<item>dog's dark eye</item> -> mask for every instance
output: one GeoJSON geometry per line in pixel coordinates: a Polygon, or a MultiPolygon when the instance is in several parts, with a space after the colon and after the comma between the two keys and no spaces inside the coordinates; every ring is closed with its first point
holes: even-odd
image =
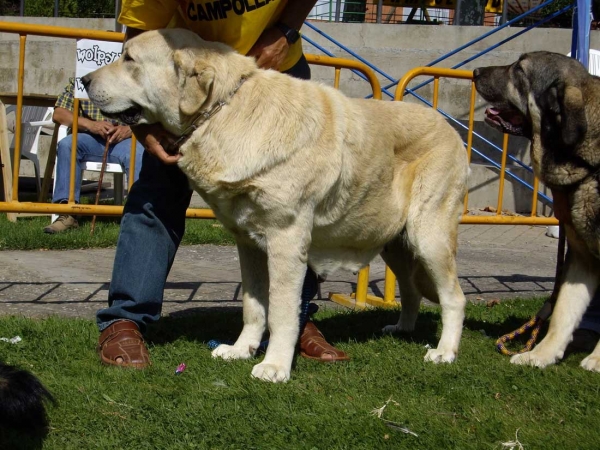
{"type": "Polygon", "coordinates": [[[133,61],[133,57],[132,59],[130,55],[128,55],[130,54],[126,52],[126,53],[123,54],[123,60],[127,62],[128,61],[133,61]]]}

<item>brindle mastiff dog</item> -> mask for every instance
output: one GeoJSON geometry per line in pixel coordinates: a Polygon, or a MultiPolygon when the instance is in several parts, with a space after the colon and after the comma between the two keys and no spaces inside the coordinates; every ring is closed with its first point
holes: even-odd
{"type": "MultiPolygon", "coordinates": [[[[563,357],[566,348],[600,282],[600,79],[589,74],[585,67],[574,59],[560,54],[548,52],[532,52],[523,55],[512,65],[479,68],[474,71],[476,90],[493,106],[486,111],[486,122],[501,131],[515,135],[521,135],[530,139],[534,173],[552,190],[556,218],[565,224],[568,246],[563,277],[548,334],[533,351],[512,356],[511,362],[541,367],[552,364],[563,357]]],[[[588,370],[600,371],[600,342],[591,354],[582,361],[581,366],[588,370]]]]}

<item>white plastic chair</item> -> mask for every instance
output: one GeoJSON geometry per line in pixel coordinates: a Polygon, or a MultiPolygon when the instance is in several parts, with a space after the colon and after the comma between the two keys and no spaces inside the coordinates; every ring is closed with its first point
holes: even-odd
{"type": "MultiPolygon", "coordinates": [[[[119,205],[123,204],[124,194],[124,171],[122,165],[115,163],[106,163],[105,173],[112,173],[114,177],[114,194],[115,204],[119,205]]],[[[86,162],[85,169],[86,171],[99,172],[101,171],[102,163],[100,162],[86,162]]],[[[57,141],[58,142],[67,136],[68,129],[65,125],[61,125],[58,132],[57,141]]]]}
{"type": "MultiPolygon", "coordinates": [[[[53,124],[47,121],[52,117],[53,108],[30,106],[23,106],[22,110],[21,137],[21,158],[30,160],[33,163],[36,182],[36,190],[39,195],[41,188],[41,184],[40,165],[38,155],[39,143],[39,139],[43,126],[47,124],[53,124]]],[[[9,147],[11,158],[14,154],[14,149],[16,142],[16,133],[9,147]]],[[[6,107],[7,116],[11,112],[16,114],[16,105],[10,105],[6,107]]],[[[15,125],[15,134],[16,132],[16,123],[15,125]]]]}
{"type": "MultiPolygon", "coordinates": [[[[120,164],[112,163],[106,163],[105,173],[112,173],[114,182],[114,194],[115,204],[122,205],[124,198],[124,172],[123,168],[120,164]]],[[[86,162],[85,171],[100,172],[102,167],[102,162],[86,162]]],[[[67,136],[68,130],[67,126],[61,125],[59,128],[57,138],[57,143],[67,136]]],[[[55,186],[56,180],[55,174],[57,159],[55,162],[54,177],[53,175],[54,182],[53,187],[55,186]]],[[[51,222],[52,224],[58,217],[58,215],[52,215],[51,222]]],[[[50,125],[54,122],[50,121],[50,125]]]]}

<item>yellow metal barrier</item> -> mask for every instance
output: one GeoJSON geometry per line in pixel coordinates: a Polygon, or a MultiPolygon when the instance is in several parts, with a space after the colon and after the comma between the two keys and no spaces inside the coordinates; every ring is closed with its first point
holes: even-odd
{"type": "MultiPolygon", "coordinates": [[[[14,160],[12,174],[12,188],[5,202],[0,202],[0,212],[54,214],[120,216],[123,211],[123,206],[109,205],[83,205],[74,203],[73,194],[77,125],[77,115],[76,113],[73,128],[74,139],[72,159],[70,195],[68,204],[43,203],[41,198],[36,202],[18,202],[18,184],[21,149],[21,128],[24,93],[25,49],[27,36],[32,35],[61,38],[102,40],[114,42],[122,42],[124,38],[123,33],[38,25],[25,24],[9,22],[0,22],[0,32],[19,34],[20,44],[17,87],[16,96],[0,94],[0,98],[16,97],[16,127],[14,160]]],[[[335,69],[334,85],[338,89],[341,69],[349,69],[358,71],[365,75],[371,85],[374,98],[381,99],[381,89],[380,84],[372,70],[367,66],[359,62],[338,58],[314,55],[305,55],[309,64],[331,67],[335,69]]],[[[201,209],[189,208],[186,215],[189,218],[215,218],[214,213],[209,209],[201,209]]],[[[45,96],[33,96],[31,104],[53,105],[52,98],[45,96]]],[[[50,171],[46,170],[42,187],[42,193],[47,193],[49,185],[50,171]]],[[[55,150],[56,130],[53,141],[51,145],[55,150]]],[[[134,152],[131,161],[135,161],[134,152]]],[[[75,111],[79,108],[76,102],[75,111]]],[[[129,169],[133,173],[133,166],[129,169]]]]}
{"type": "MultiPolygon", "coordinates": [[[[120,216],[123,211],[123,206],[103,205],[83,205],[73,203],[73,192],[74,156],[72,160],[70,197],[68,204],[57,204],[38,202],[18,202],[18,182],[21,142],[21,124],[24,93],[25,49],[27,35],[33,35],[62,38],[104,40],[114,42],[122,42],[125,36],[121,33],[5,22],[0,22],[0,32],[5,32],[19,34],[20,49],[19,56],[18,88],[16,96],[16,129],[12,187],[11,194],[5,202],[0,202],[0,212],[22,212],[31,213],[120,216]]],[[[464,224],[551,225],[557,225],[558,221],[551,217],[537,217],[537,194],[539,182],[535,177],[532,199],[532,212],[530,216],[502,216],[503,193],[508,143],[508,135],[504,135],[504,140],[496,214],[491,216],[467,216],[468,193],[465,197],[463,215],[460,221],[464,224]]],[[[395,100],[402,100],[404,92],[410,81],[418,76],[434,76],[432,107],[438,108],[439,82],[440,77],[469,80],[471,85],[470,106],[466,151],[470,162],[471,156],[476,93],[471,71],[420,67],[408,72],[399,83],[395,95],[395,100]]],[[[392,271],[386,266],[384,294],[384,298],[368,295],[369,265],[359,271],[356,292],[350,295],[340,294],[330,294],[330,299],[338,303],[359,309],[364,308],[368,305],[382,307],[396,307],[395,294],[396,279],[392,271]]],[[[362,63],[350,60],[316,55],[306,55],[309,64],[335,68],[334,87],[339,88],[340,75],[341,69],[357,70],[366,76],[372,88],[374,99],[381,99],[381,90],[379,82],[371,69],[362,63]]],[[[191,209],[187,211],[187,218],[215,218],[211,209],[191,209]]],[[[50,174],[46,170],[42,192],[47,192],[50,174]]],[[[38,100],[40,104],[48,104],[49,99],[38,100]]],[[[77,116],[75,116],[74,133],[76,135],[77,116]]],[[[55,138],[51,145],[55,147],[55,138]]]]}
{"type": "MultiPolygon", "coordinates": [[[[499,179],[499,187],[496,214],[489,216],[467,216],[468,192],[465,196],[463,214],[460,220],[461,224],[534,225],[558,225],[558,220],[553,217],[537,217],[537,207],[539,180],[535,176],[533,186],[531,216],[510,216],[502,215],[503,198],[509,135],[505,133],[503,141],[503,149],[499,179]]],[[[399,81],[395,94],[394,100],[401,101],[409,82],[418,76],[433,76],[433,96],[432,107],[437,109],[439,92],[439,78],[450,78],[468,80],[471,84],[467,142],[466,147],[469,163],[471,159],[476,93],[472,71],[425,67],[419,67],[410,71],[399,81]]],[[[330,294],[329,298],[337,303],[357,309],[364,309],[368,305],[376,307],[391,308],[398,306],[395,297],[396,278],[392,271],[386,265],[384,287],[384,297],[373,296],[368,294],[369,273],[369,265],[358,272],[356,292],[350,295],[340,294],[330,294]]]]}

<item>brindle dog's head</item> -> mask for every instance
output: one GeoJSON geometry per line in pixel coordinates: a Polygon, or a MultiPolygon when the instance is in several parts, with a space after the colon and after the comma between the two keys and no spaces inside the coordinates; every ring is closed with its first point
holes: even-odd
{"type": "Polygon", "coordinates": [[[523,54],[515,63],[505,66],[495,66],[478,68],[474,70],[475,87],[481,96],[493,106],[486,111],[486,122],[503,132],[515,135],[521,135],[531,139],[539,135],[543,148],[550,149],[559,147],[563,149],[576,146],[583,140],[587,129],[582,86],[591,76],[577,60],[561,54],[541,51],[523,54]]]}

